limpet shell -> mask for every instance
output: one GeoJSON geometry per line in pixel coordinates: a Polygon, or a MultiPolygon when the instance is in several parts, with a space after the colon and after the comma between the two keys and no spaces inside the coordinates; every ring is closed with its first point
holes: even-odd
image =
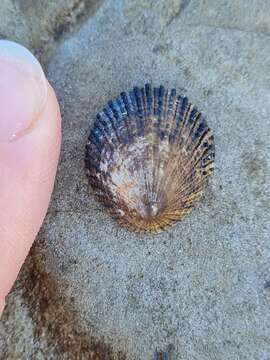
{"type": "Polygon", "coordinates": [[[214,138],[201,112],[189,102],[188,98],[177,94],[175,89],[167,90],[162,86],[152,88],[151,84],[146,84],[144,88],[135,87],[132,91],[121,93],[119,98],[109,102],[107,106],[99,113],[91,129],[86,149],[86,166],[90,184],[96,197],[100,200],[111,215],[117,220],[119,224],[134,231],[145,232],[158,232],[175,223],[190,212],[201,196],[208,179],[213,170],[214,160],[214,138]]]}

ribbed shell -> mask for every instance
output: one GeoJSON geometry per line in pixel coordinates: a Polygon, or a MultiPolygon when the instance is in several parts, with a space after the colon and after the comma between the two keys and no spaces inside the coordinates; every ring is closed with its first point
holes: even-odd
{"type": "Polygon", "coordinates": [[[144,88],[135,87],[132,91],[121,93],[119,98],[109,102],[107,106],[98,114],[90,133],[89,140],[86,149],[86,166],[90,184],[96,197],[102,202],[112,216],[122,225],[134,231],[149,232],[157,232],[171,225],[190,212],[202,194],[203,189],[213,169],[214,151],[214,141],[213,136],[202,114],[189,102],[187,97],[177,95],[175,89],[168,91],[162,86],[153,89],[150,84],[146,84],[144,88]]]}

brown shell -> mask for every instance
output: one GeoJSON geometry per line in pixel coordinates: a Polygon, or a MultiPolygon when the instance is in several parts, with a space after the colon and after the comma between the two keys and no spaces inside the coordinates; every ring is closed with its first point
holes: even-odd
{"type": "Polygon", "coordinates": [[[209,177],[213,170],[214,150],[214,141],[213,136],[202,114],[190,103],[186,97],[176,95],[176,89],[169,91],[162,86],[154,89],[147,83],[144,88],[135,88],[129,92],[123,92],[118,99],[112,101],[99,113],[90,133],[89,140],[86,149],[86,165],[88,172],[90,184],[96,197],[102,202],[109,212],[120,224],[134,231],[147,232],[158,232],[174,223],[190,212],[200,197],[209,177]]]}

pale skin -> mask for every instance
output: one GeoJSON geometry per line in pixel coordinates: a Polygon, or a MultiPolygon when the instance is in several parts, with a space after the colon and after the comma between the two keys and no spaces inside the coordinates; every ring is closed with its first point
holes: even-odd
{"type": "Polygon", "coordinates": [[[59,155],[61,138],[61,117],[57,100],[54,91],[46,79],[41,69],[25,49],[13,43],[0,41],[0,317],[3,311],[7,297],[45,217],[53,188],[59,155]]]}

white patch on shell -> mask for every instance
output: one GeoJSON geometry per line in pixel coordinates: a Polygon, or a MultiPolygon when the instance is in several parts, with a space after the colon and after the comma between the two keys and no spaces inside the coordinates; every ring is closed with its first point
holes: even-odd
{"type": "Polygon", "coordinates": [[[126,203],[130,209],[134,209],[142,216],[147,216],[150,212],[153,217],[158,213],[160,201],[160,192],[163,192],[162,184],[166,181],[165,176],[171,153],[170,145],[167,140],[157,142],[158,151],[154,153],[152,144],[150,146],[148,137],[138,137],[135,142],[128,144],[118,144],[113,153],[109,157],[105,149],[101,157],[100,168],[104,185],[109,191],[115,203],[119,202],[120,199],[126,203]]]}
{"type": "Polygon", "coordinates": [[[153,170],[152,147],[149,147],[148,140],[142,137],[136,139],[136,142],[126,145],[119,145],[119,147],[114,149],[112,156],[109,160],[106,155],[102,154],[103,159],[100,165],[100,169],[105,175],[109,175],[106,179],[106,187],[108,187],[115,201],[119,197],[126,200],[130,207],[135,209],[144,216],[146,211],[142,198],[153,197],[150,192],[153,182],[153,170]]]}

